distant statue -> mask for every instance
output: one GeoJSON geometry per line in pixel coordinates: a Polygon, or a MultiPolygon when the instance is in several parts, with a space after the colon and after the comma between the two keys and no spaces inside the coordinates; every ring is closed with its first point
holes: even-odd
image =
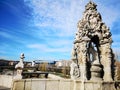
{"type": "Polygon", "coordinates": [[[24,66],[23,62],[25,57],[24,58],[24,53],[21,53],[20,59],[19,63],[14,67],[17,68],[24,68],[24,66]]]}
{"type": "Polygon", "coordinates": [[[32,67],[36,66],[35,65],[35,61],[32,61],[32,67]]]}
{"type": "Polygon", "coordinates": [[[19,63],[15,65],[15,69],[17,69],[17,75],[13,78],[16,79],[22,79],[22,74],[24,66],[24,63],[23,63],[25,56],[24,58],[24,53],[21,53],[20,59],[19,63]]]}

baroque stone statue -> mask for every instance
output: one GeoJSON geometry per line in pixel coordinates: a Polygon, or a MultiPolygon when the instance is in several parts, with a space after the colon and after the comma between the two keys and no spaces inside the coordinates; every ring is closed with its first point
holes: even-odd
{"type": "Polygon", "coordinates": [[[74,46],[72,50],[72,58],[73,62],[71,65],[71,78],[78,78],[82,80],[93,80],[95,79],[107,81],[112,81],[114,77],[113,76],[112,69],[115,67],[112,67],[114,63],[113,62],[113,53],[111,47],[112,40],[111,35],[111,34],[108,27],[106,26],[104,22],[102,22],[102,18],[99,12],[97,12],[97,6],[94,2],[90,1],[85,7],[85,11],[84,11],[82,19],[80,20],[79,21],[77,26],[78,30],[76,33],[75,39],[74,42],[74,46]],[[95,73],[98,67],[98,69],[97,76],[95,73]]]}

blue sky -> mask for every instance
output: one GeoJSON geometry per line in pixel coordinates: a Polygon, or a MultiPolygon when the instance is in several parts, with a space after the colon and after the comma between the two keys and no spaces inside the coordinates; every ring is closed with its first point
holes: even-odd
{"type": "MultiPolygon", "coordinates": [[[[20,53],[24,52],[26,57],[25,60],[43,59],[48,60],[54,60],[67,59],[69,60],[71,56],[71,51],[73,44],[74,37],[77,30],[77,23],[82,17],[82,13],[84,12],[85,8],[84,8],[87,3],[90,0],[0,0],[0,58],[12,60],[19,60],[19,57],[20,53]]],[[[120,52],[120,1],[118,0],[92,0],[97,4],[98,12],[100,12],[101,13],[103,20],[110,29],[110,30],[112,34],[113,41],[114,41],[112,45],[113,50],[118,53],[120,52]]]]}

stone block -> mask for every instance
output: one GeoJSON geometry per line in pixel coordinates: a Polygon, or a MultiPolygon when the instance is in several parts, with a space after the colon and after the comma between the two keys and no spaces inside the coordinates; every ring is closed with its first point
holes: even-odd
{"type": "Polygon", "coordinates": [[[25,80],[15,80],[13,84],[13,88],[10,90],[120,90],[120,81],[116,82],[109,82],[99,81],[97,82],[98,81],[93,82],[95,81],[87,81],[83,82],[79,80],[74,80],[66,79],[62,80],[48,79],[27,79],[25,80]]]}
{"type": "Polygon", "coordinates": [[[103,90],[117,90],[115,87],[115,82],[103,82],[103,90]]]}
{"type": "Polygon", "coordinates": [[[46,84],[45,86],[46,82],[45,80],[36,80],[38,79],[34,80],[36,79],[32,80],[31,89],[32,90],[46,90],[45,87],[46,89],[46,84]]]}
{"type": "Polygon", "coordinates": [[[71,86],[72,87],[74,86],[71,85],[71,81],[67,80],[61,80],[59,86],[59,90],[72,90],[71,86]]]}
{"type": "Polygon", "coordinates": [[[17,80],[19,81],[14,81],[13,85],[12,90],[25,90],[24,87],[24,80],[17,80]]]}
{"type": "Polygon", "coordinates": [[[71,90],[80,90],[81,86],[81,81],[77,80],[77,82],[75,79],[74,84],[74,89],[71,90]]]}
{"type": "Polygon", "coordinates": [[[84,90],[94,90],[93,86],[94,84],[90,82],[91,83],[87,82],[84,82],[84,86],[82,85],[81,84],[81,88],[84,87],[84,90]]]}
{"type": "Polygon", "coordinates": [[[46,90],[59,90],[59,85],[60,81],[58,80],[48,80],[46,83],[46,90]]]}
{"type": "Polygon", "coordinates": [[[32,86],[31,80],[26,80],[25,83],[25,90],[31,90],[31,84],[32,86]]]}
{"type": "Polygon", "coordinates": [[[97,82],[99,83],[94,83],[93,86],[94,89],[92,90],[102,90],[102,86],[101,83],[97,82]]]}

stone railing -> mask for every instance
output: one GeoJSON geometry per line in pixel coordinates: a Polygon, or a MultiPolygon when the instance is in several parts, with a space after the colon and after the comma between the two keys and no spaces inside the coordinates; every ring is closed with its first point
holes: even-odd
{"type": "Polygon", "coordinates": [[[11,88],[12,84],[13,76],[5,75],[0,75],[0,86],[2,86],[6,87],[11,88]]]}
{"type": "Polygon", "coordinates": [[[102,81],[98,82],[94,82],[90,81],[82,82],[78,80],[76,81],[77,80],[63,79],[59,80],[49,79],[23,79],[21,80],[16,80],[13,82],[13,86],[11,90],[120,90],[120,82],[104,82],[102,81]]]}
{"type": "Polygon", "coordinates": [[[45,78],[48,78],[48,74],[50,73],[47,72],[23,72],[22,74],[23,78],[22,76],[23,79],[37,77],[35,78],[40,78],[41,75],[44,75],[45,78]]]}

